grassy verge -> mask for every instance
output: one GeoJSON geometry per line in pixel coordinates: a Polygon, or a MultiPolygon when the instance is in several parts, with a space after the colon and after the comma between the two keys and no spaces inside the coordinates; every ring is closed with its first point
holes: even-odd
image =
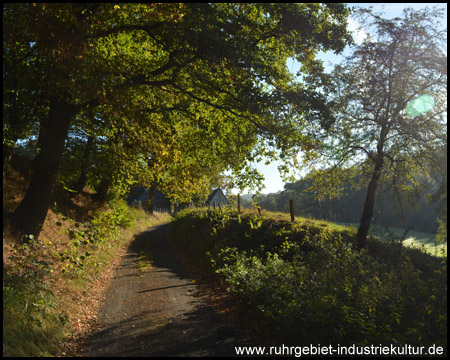
{"type": "Polygon", "coordinates": [[[107,284],[104,274],[114,263],[126,245],[130,242],[134,235],[155,225],[171,220],[168,214],[156,214],[151,216],[142,210],[129,208],[123,201],[116,200],[98,211],[90,221],[81,222],[50,210],[40,240],[30,239],[26,244],[4,238],[3,295],[3,356],[44,356],[67,355],[61,352],[65,343],[85,328],[94,318],[101,301],[101,294],[107,284]]]}
{"type": "Polygon", "coordinates": [[[298,218],[294,225],[280,214],[265,214],[262,218],[252,214],[239,215],[234,212],[212,212],[205,210],[193,210],[180,213],[173,223],[173,238],[199,265],[228,284],[230,293],[255,319],[261,320],[270,331],[272,343],[299,345],[319,344],[362,345],[384,345],[447,346],[447,260],[431,256],[416,249],[400,248],[398,243],[383,242],[375,238],[369,239],[367,249],[359,251],[353,246],[356,229],[321,221],[298,218]]]}
{"type": "MultiPolygon", "coordinates": [[[[441,243],[436,241],[436,234],[416,231],[408,231],[404,239],[403,244],[404,247],[418,248],[425,252],[435,256],[443,257],[447,257],[447,243],[441,243]]],[[[397,227],[388,227],[374,224],[370,226],[369,235],[380,238],[381,240],[390,241],[392,237],[401,238],[405,232],[405,229],[397,227]]],[[[345,226],[357,228],[360,224],[350,223],[339,223],[345,226]]]]}

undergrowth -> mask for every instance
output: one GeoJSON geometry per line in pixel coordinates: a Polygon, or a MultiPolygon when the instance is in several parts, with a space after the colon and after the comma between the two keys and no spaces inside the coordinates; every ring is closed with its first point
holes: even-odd
{"type": "Polygon", "coordinates": [[[89,288],[116,255],[119,249],[129,242],[133,234],[155,225],[169,220],[171,216],[150,216],[142,210],[128,207],[124,201],[116,199],[110,202],[108,208],[98,212],[92,219],[82,222],[60,215],[53,215],[57,221],[53,224],[47,224],[43,227],[53,227],[60,231],[52,230],[52,234],[61,234],[51,239],[43,237],[35,239],[31,236],[19,242],[10,241],[6,264],[4,257],[3,276],[3,356],[53,356],[57,355],[65,341],[73,332],[72,322],[78,316],[79,309],[72,299],[83,296],[89,296],[89,288]]]}
{"type": "Polygon", "coordinates": [[[269,216],[239,215],[235,212],[197,210],[182,211],[173,222],[174,239],[207,271],[214,273],[228,283],[230,293],[257,319],[261,319],[272,333],[272,341],[291,345],[328,344],[390,345],[443,346],[446,350],[447,338],[447,259],[437,258],[413,249],[398,250],[398,244],[382,242],[376,239],[370,239],[368,248],[360,252],[353,244],[356,230],[309,219],[298,219],[295,224],[280,218],[274,220],[269,216]]]}

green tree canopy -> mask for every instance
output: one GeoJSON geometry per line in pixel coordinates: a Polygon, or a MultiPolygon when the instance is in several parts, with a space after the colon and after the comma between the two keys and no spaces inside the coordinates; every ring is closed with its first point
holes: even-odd
{"type": "Polygon", "coordinates": [[[6,144],[30,136],[26,131],[17,131],[19,122],[29,123],[39,138],[35,170],[28,191],[13,217],[13,228],[20,232],[37,233],[48,209],[49,198],[59,167],[67,134],[76,119],[84,119],[86,129],[102,128],[98,135],[105,143],[103,150],[116,167],[110,174],[127,172],[129,177],[134,176],[134,169],[146,170],[140,177],[158,180],[179,195],[187,186],[228,167],[238,174],[241,185],[256,178],[245,174],[249,169],[246,161],[265,150],[266,140],[271,140],[273,146],[293,154],[309,140],[301,131],[306,121],[329,127],[331,119],[325,96],[311,85],[322,69],[315,56],[319,50],[341,51],[351,38],[346,29],[346,21],[349,11],[343,4],[226,4],[222,3],[98,4],[4,4],[4,52],[7,101],[4,105],[6,144]],[[293,56],[302,63],[303,82],[298,81],[287,69],[286,59],[293,56]],[[27,119],[27,109],[33,109],[37,116],[27,119]],[[189,141],[200,137],[204,142],[194,145],[189,141]],[[96,116],[84,116],[91,113],[94,108],[96,116]],[[182,186],[177,179],[187,180],[182,186]]]}
{"type": "Polygon", "coordinates": [[[336,67],[332,75],[337,116],[337,120],[330,132],[318,134],[323,143],[314,154],[306,158],[307,162],[321,162],[327,171],[318,173],[315,184],[332,195],[338,194],[343,179],[355,178],[359,171],[365,176],[360,177],[367,190],[358,236],[359,246],[364,246],[372,215],[377,187],[391,188],[400,201],[405,196],[411,200],[421,192],[416,178],[433,169],[436,174],[443,167],[435,154],[445,150],[447,141],[446,122],[447,76],[446,31],[439,29],[438,19],[442,17],[442,10],[428,8],[418,11],[409,8],[404,10],[403,17],[389,20],[369,11],[362,13],[367,25],[374,27],[374,35],[369,37],[341,64],[336,67]]]}

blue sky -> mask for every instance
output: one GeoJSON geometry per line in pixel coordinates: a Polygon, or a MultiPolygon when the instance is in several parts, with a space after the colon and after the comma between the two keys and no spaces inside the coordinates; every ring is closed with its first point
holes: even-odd
{"type": "MultiPolygon", "coordinates": [[[[392,18],[403,15],[402,14],[403,9],[409,6],[415,9],[421,9],[427,6],[431,7],[438,6],[445,9],[445,17],[442,21],[443,24],[447,24],[447,3],[347,3],[348,6],[357,6],[367,8],[372,6],[375,11],[384,13],[384,17],[388,18],[392,18]]],[[[265,187],[262,191],[262,193],[275,193],[284,189],[284,183],[280,176],[277,168],[278,164],[277,162],[272,163],[269,165],[265,165],[264,162],[256,163],[256,168],[264,175],[265,179],[264,183],[265,187]]],[[[333,67],[333,66],[343,60],[343,56],[330,53],[323,53],[318,56],[324,62],[325,70],[330,73],[333,67]]],[[[356,41],[364,36],[362,32],[357,32],[356,28],[358,24],[352,20],[349,25],[355,29],[353,35],[356,41]]],[[[294,63],[290,64],[288,62],[289,68],[292,72],[296,72],[298,69],[298,65],[294,63]]],[[[350,55],[350,49],[346,49],[343,53],[343,55],[350,55]]],[[[236,194],[237,190],[231,191],[236,194]]]]}

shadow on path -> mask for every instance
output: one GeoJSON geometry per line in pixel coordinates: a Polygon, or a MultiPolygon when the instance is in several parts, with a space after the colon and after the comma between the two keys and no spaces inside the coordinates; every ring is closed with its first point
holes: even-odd
{"type": "Polygon", "coordinates": [[[137,235],[130,245],[118,268],[107,292],[105,302],[99,313],[99,330],[93,333],[86,341],[82,356],[235,356],[236,336],[233,329],[224,323],[219,315],[209,306],[191,278],[187,276],[169,248],[166,238],[170,225],[164,224],[137,235]],[[143,251],[151,256],[152,268],[143,271],[139,270],[139,253],[143,251]]]}

